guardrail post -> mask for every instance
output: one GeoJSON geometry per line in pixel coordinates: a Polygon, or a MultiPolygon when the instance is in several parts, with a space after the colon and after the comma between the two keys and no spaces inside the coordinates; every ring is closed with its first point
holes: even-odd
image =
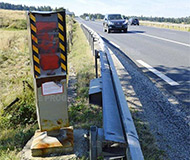
{"type": "Polygon", "coordinates": [[[98,128],[95,126],[91,126],[90,129],[90,160],[97,160],[97,138],[98,128]]]}
{"type": "Polygon", "coordinates": [[[94,48],[94,37],[92,35],[92,47],[93,57],[95,53],[94,48]]]}
{"type": "Polygon", "coordinates": [[[95,52],[95,68],[96,78],[98,78],[98,67],[97,60],[99,57],[98,53],[99,55],[99,53],[96,49],[95,52]]]}

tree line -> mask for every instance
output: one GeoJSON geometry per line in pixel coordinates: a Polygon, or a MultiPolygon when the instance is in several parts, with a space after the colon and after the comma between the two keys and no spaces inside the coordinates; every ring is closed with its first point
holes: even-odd
{"type": "MultiPolygon", "coordinates": [[[[153,17],[137,16],[127,16],[123,15],[124,18],[127,19],[132,18],[136,18],[140,20],[146,21],[159,22],[163,22],[176,23],[181,24],[179,23],[190,24],[190,16],[186,17],[178,18],[173,18],[157,17],[153,17]]],[[[85,13],[79,17],[82,17],[80,18],[86,19],[84,18],[88,16],[91,20],[91,18],[98,19],[103,19],[104,17],[104,15],[100,14],[95,14],[85,13]]]]}
{"type": "Polygon", "coordinates": [[[93,18],[96,19],[103,19],[104,17],[105,16],[99,13],[95,14],[85,13],[84,14],[80,16],[80,17],[84,19],[88,16],[91,20],[93,18]]]}
{"type": "MultiPolygon", "coordinates": [[[[37,6],[39,7],[32,6],[20,5],[16,5],[8,3],[0,2],[0,9],[4,9],[17,10],[25,10],[42,11],[54,11],[52,10],[58,11],[64,9],[63,7],[54,9],[49,6],[37,6]]],[[[178,18],[173,18],[157,17],[153,17],[137,16],[127,16],[123,15],[124,18],[128,19],[134,17],[139,19],[140,20],[156,22],[163,22],[178,23],[178,24],[182,23],[186,24],[190,24],[190,16],[186,17],[178,18]]],[[[80,17],[84,18],[88,16],[91,20],[93,18],[96,19],[103,19],[104,17],[104,15],[99,13],[95,14],[85,13],[84,14],[80,16],[80,17]]]]}
{"type": "Polygon", "coordinates": [[[37,7],[33,6],[20,5],[16,5],[8,3],[0,2],[0,9],[4,9],[15,10],[25,10],[40,11],[51,11],[54,9],[49,6],[41,6],[37,7]]]}
{"type": "Polygon", "coordinates": [[[126,16],[127,19],[134,17],[140,20],[146,21],[159,22],[164,22],[175,23],[179,24],[183,23],[186,24],[190,24],[190,16],[186,17],[176,18],[172,18],[158,17],[151,17],[137,16],[126,16]]]}

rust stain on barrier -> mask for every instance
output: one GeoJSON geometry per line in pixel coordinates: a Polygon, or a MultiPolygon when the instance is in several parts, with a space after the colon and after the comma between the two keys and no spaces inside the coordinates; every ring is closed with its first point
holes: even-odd
{"type": "Polygon", "coordinates": [[[68,127],[69,126],[69,122],[68,119],[64,120],[65,119],[61,119],[49,120],[43,119],[42,122],[43,129],[42,127],[41,131],[50,131],[57,130],[64,127],[68,127]]]}
{"type": "Polygon", "coordinates": [[[60,125],[62,124],[62,120],[57,120],[57,124],[60,125]]]}
{"type": "Polygon", "coordinates": [[[72,152],[73,150],[74,143],[73,134],[73,127],[68,127],[64,128],[59,131],[58,130],[58,134],[54,136],[49,136],[48,137],[47,132],[44,132],[36,131],[33,142],[31,147],[32,151],[32,155],[37,156],[43,156],[47,155],[53,151],[62,153],[67,152],[72,152]]]}

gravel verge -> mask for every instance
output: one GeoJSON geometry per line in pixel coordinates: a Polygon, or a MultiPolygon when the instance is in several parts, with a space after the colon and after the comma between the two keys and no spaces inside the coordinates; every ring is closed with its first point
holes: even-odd
{"type": "Polygon", "coordinates": [[[143,119],[148,122],[152,133],[155,137],[158,145],[160,149],[166,152],[168,158],[164,159],[179,160],[190,160],[190,121],[189,112],[184,110],[184,108],[178,103],[172,103],[168,99],[172,97],[169,93],[163,92],[145,75],[141,71],[124,53],[107,43],[107,44],[123,65],[131,77],[130,82],[134,89],[142,105],[141,111],[138,115],[138,118],[143,119]]]}

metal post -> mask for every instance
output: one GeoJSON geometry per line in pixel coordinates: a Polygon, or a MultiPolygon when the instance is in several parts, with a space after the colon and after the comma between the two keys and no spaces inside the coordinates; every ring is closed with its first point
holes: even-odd
{"type": "Polygon", "coordinates": [[[98,128],[95,126],[91,126],[90,129],[90,160],[97,160],[97,136],[98,128]]]}
{"type": "Polygon", "coordinates": [[[94,48],[94,37],[92,35],[92,49],[93,55],[94,57],[94,51],[95,53],[94,48]]]}
{"type": "Polygon", "coordinates": [[[99,53],[96,49],[95,52],[95,68],[96,78],[98,78],[98,63],[97,65],[98,53],[99,53]]]}

